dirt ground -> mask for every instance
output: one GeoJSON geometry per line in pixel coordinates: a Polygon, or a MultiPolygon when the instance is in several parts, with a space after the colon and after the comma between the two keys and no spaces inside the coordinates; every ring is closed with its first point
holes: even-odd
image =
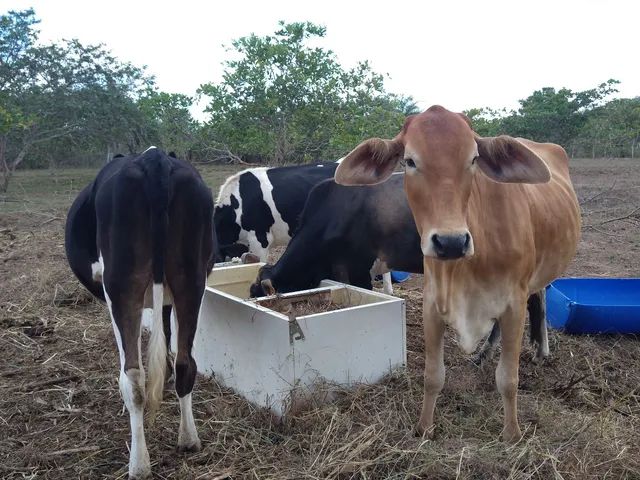
{"type": "MultiPolygon", "coordinates": [[[[495,360],[481,368],[474,366],[449,337],[446,348],[447,381],[437,406],[438,437],[432,442],[413,436],[422,396],[423,358],[420,277],[396,287],[396,293],[407,300],[408,368],[378,384],[340,392],[336,401],[289,418],[285,424],[274,424],[269,415],[209,379],[199,376],[194,393],[194,414],[204,449],[196,454],[178,454],[175,450],[179,417],[175,395],[168,391],[159,417],[146,433],[155,478],[229,479],[323,479],[496,478],[531,479],[640,478],[640,341],[634,336],[570,336],[550,331],[551,358],[539,367],[530,362],[532,350],[527,344],[520,362],[519,411],[524,438],[513,447],[499,441],[502,420],[501,403],[494,381],[495,360]]],[[[126,478],[129,434],[128,417],[118,392],[118,356],[106,308],[83,291],[67,267],[63,246],[65,214],[75,194],[94,174],[89,170],[19,173],[8,194],[0,203],[0,479],[126,478]]],[[[637,277],[640,263],[640,162],[630,160],[572,160],[572,175],[583,208],[583,234],[579,252],[566,275],[637,277]]],[[[214,190],[233,169],[203,168],[203,174],[214,190]]]]}

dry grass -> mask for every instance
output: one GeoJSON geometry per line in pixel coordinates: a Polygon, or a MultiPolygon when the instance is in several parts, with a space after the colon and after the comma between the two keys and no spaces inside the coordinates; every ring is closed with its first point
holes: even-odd
{"type": "Polygon", "coordinates": [[[257,304],[286,315],[297,317],[322,313],[338,310],[346,306],[332,301],[330,292],[328,292],[317,293],[306,295],[302,298],[294,298],[277,296],[271,299],[256,301],[257,304]]]}
{"type": "MultiPolygon", "coordinates": [[[[385,379],[381,384],[340,391],[335,401],[288,418],[284,424],[275,424],[266,411],[254,407],[232,392],[221,389],[213,380],[199,377],[194,394],[194,411],[204,450],[193,455],[175,453],[179,418],[176,397],[168,391],[158,419],[147,433],[155,478],[385,479],[444,479],[563,478],[567,479],[640,478],[640,342],[633,336],[569,336],[553,331],[549,334],[552,358],[540,367],[528,362],[533,352],[526,348],[521,360],[519,408],[524,440],[512,447],[498,441],[502,422],[501,403],[494,386],[493,364],[477,369],[449,337],[446,346],[447,381],[437,408],[437,440],[427,441],[412,435],[422,396],[423,353],[419,288],[414,280],[397,288],[397,293],[407,299],[408,368],[385,379]]],[[[63,210],[43,205],[36,215],[0,212],[0,380],[0,477],[6,479],[43,478],[126,478],[129,434],[128,419],[117,386],[118,357],[106,309],[89,297],[79,286],[66,265],[63,248],[63,210]]],[[[572,273],[588,275],[596,262],[611,275],[627,273],[629,265],[638,265],[638,251],[631,248],[616,248],[620,262],[611,261],[597,251],[590,262],[584,249],[572,273]]],[[[638,199],[623,194],[625,206],[605,196],[599,209],[624,209],[638,199]]],[[[607,241],[590,233],[589,244],[607,241]]],[[[584,184],[590,177],[579,172],[584,184]]],[[[640,176],[636,168],[634,184],[640,176]]]]}

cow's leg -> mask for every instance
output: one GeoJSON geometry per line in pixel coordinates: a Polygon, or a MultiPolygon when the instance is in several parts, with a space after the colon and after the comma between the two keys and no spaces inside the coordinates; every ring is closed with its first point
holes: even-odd
{"type": "Polygon", "coordinates": [[[479,351],[472,359],[472,360],[476,365],[481,366],[483,363],[492,359],[496,349],[497,344],[500,339],[500,330],[498,322],[494,322],[493,327],[489,335],[481,347],[479,351]]]}
{"type": "Polygon", "coordinates": [[[393,293],[393,287],[391,278],[391,274],[390,272],[386,272],[382,274],[383,280],[383,291],[385,294],[392,295],[393,293]]]}
{"type": "MultiPolygon", "coordinates": [[[[177,327],[177,351],[175,361],[175,389],[179,400],[181,416],[178,437],[177,447],[179,451],[189,451],[194,452],[200,450],[201,445],[196,428],[192,410],[192,392],[197,371],[196,363],[192,356],[192,349],[204,287],[204,282],[188,282],[180,281],[180,285],[172,285],[172,289],[176,293],[174,297],[174,304],[177,327]]],[[[204,272],[201,277],[204,281],[204,272]]]]}
{"type": "Polygon", "coordinates": [[[443,387],[445,379],[444,350],[444,337],[445,325],[441,317],[432,308],[425,305],[423,319],[424,329],[425,351],[424,390],[424,395],[422,409],[417,427],[416,428],[418,434],[422,435],[427,434],[428,438],[433,438],[434,434],[434,411],[437,398],[443,387]]]}
{"type": "Polygon", "coordinates": [[[269,242],[265,248],[262,244],[258,239],[254,232],[249,232],[248,238],[249,248],[249,252],[259,256],[261,262],[267,262],[268,258],[270,244],[269,242]]]}
{"type": "Polygon", "coordinates": [[[544,288],[539,291],[531,295],[528,300],[528,306],[530,325],[530,333],[531,343],[537,344],[537,350],[533,361],[539,363],[549,356],[549,349],[546,316],[546,291],[544,288]]]}
{"type": "Polygon", "coordinates": [[[167,359],[166,358],[167,365],[165,377],[165,381],[170,381],[173,373],[173,356],[171,350],[171,321],[172,305],[165,305],[162,307],[163,329],[165,336],[166,343],[167,359]]]}
{"type": "Polygon", "coordinates": [[[354,262],[349,269],[349,283],[352,285],[369,290],[373,290],[372,279],[370,273],[371,272],[362,266],[367,264],[363,263],[354,262]]]}
{"type": "Polygon", "coordinates": [[[526,306],[526,296],[518,302],[514,302],[499,319],[502,338],[502,346],[500,358],[495,374],[497,388],[503,398],[504,412],[504,419],[503,440],[512,443],[518,442],[522,435],[518,424],[517,411],[517,396],[519,361],[524,325],[526,306]]]}
{"type": "Polygon", "coordinates": [[[149,454],[147,449],[144,431],[143,417],[145,398],[145,372],[143,368],[140,343],[141,325],[141,318],[144,301],[145,282],[138,286],[131,282],[110,280],[109,272],[105,272],[105,283],[104,288],[105,296],[110,313],[114,332],[119,351],[121,368],[119,379],[119,384],[122,397],[130,417],[131,440],[129,466],[129,477],[137,479],[147,478],[151,477],[151,470],[149,454]]]}

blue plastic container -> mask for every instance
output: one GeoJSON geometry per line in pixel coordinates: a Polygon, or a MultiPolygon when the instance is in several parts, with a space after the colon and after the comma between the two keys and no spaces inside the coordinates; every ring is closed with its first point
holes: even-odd
{"type": "Polygon", "coordinates": [[[391,278],[394,283],[401,283],[409,279],[410,275],[408,272],[396,271],[391,271],[391,278]]]}
{"type": "Polygon", "coordinates": [[[557,280],[547,287],[546,298],[548,323],[554,328],[561,329],[568,333],[640,333],[640,278],[621,279],[617,278],[567,278],[557,280]]]}

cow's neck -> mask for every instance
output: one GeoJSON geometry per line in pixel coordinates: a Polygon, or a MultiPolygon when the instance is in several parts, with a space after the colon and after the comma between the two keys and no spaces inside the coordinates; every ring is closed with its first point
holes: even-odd
{"type": "Polygon", "coordinates": [[[425,283],[425,298],[431,298],[436,308],[437,312],[441,315],[448,315],[451,309],[451,298],[457,271],[465,260],[445,261],[425,257],[424,261],[425,283]]]}

